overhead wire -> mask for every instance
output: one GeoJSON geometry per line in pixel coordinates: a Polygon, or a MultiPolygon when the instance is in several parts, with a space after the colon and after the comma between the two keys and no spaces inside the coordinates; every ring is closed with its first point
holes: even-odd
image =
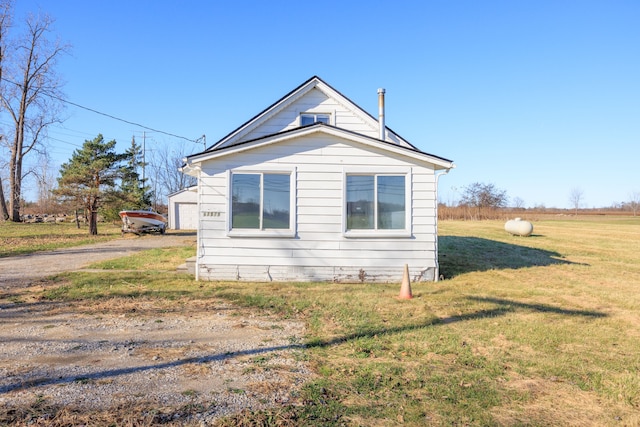
{"type": "MultiPolygon", "coordinates": [[[[115,120],[145,129],[150,131],[185,140],[190,142],[199,143],[201,138],[193,139],[171,133],[153,128],[128,120],[120,118],[116,116],[93,109],[65,99],[51,93],[47,91],[43,91],[44,94],[49,97],[84,110],[92,112],[109,118],[115,120]]],[[[21,85],[3,77],[1,80],[14,85],[21,87],[21,85]]]]}
{"type": "Polygon", "coordinates": [[[105,113],[96,110],[55,96],[49,95],[51,97],[60,101],[91,112],[119,121],[135,126],[151,131],[177,138],[196,143],[199,141],[182,136],[160,130],[153,128],[134,122],[127,120],[105,113]]]}

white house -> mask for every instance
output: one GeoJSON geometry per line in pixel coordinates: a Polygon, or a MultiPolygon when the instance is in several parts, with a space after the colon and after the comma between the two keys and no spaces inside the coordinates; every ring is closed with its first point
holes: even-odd
{"type": "Polygon", "coordinates": [[[168,228],[176,230],[194,230],[198,228],[198,223],[197,186],[193,186],[173,193],[168,196],[169,205],[168,206],[168,228]]]}
{"type": "Polygon", "coordinates": [[[199,220],[197,240],[196,278],[207,280],[379,282],[400,281],[406,263],[413,281],[438,280],[437,246],[437,177],[455,167],[450,160],[420,151],[384,125],[384,89],[378,89],[379,115],[377,120],[318,77],[313,77],[201,153],[185,157],[184,173],[197,177],[199,220]]]}

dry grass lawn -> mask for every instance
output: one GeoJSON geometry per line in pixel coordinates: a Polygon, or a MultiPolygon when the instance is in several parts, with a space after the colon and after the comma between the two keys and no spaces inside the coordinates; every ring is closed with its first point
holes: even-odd
{"type": "MultiPolygon", "coordinates": [[[[176,278],[168,285],[162,273],[150,274],[140,286],[130,287],[134,279],[117,272],[94,276],[65,275],[63,287],[45,294],[49,298],[59,299],[146,298],[171,299],[173,294],[205,305],[209,298],[222,298],[235,303],[304,320],[308,328],[305,354],[318,376],[304,387],[299,398],[303,405],[242,414],[219,421],[219,425],[314,425],[337,426],[347,425],[392,426],[399,425],[640,426],[640,217],[563,217],[534,220],[534,235],[526,238],[507,235],[501,221],[440,221],[440,266],[444,280],[434,283],[412,283],[413,300],[397,300],[400,276],[397,284],[247,283],[183,282],[176,278]]],[[[109,268],[145,265],[134,257],[129,261],[109,268]]],[[[114,414],[113,419],[124,420],[129,414],[114,414]]]]}

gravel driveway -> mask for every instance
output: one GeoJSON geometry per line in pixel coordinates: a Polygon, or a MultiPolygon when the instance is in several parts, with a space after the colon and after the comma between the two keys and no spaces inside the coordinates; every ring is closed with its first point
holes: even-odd
{"type": "Polygon", "coordinates": [[[12,288],[28,285],[30,281],[67,271],[75,271],[91,263],[129,255],[143,250],[164,247],[171,247],[185,245],[195,242],[196,234],[187,232],[171,232],[170,234],[160,235],[149,234],[140,236],[126,235],[122,238],[107,242],[43,252],[38,252],[26,255],[0,258],[0,290],[6,290],[12,288]]]}
{"type": "Polygon", "coordinates": [[[207,424],[218,417],[241,411],[295,403],[295,392],[312,374],[299,355],[304,350],[298,345],[305,333],[303,323],[281,319],[214,300],[193,301],[142,299],[117,299],[94,302],[59,302],[43,301],[33,297],[45,284],[44,277],[64,271],[75,270],[95,261],[124,256],[144,249],[193,243],[196,235],[169,234],[162,236],[128,237],[100,244],[0,259],[0,403],[0,424],[42,422],[52,419],[82,421],[89,425],[112,421],[133,420],[146,423],[171,421],[178,424],[207,424]]]}

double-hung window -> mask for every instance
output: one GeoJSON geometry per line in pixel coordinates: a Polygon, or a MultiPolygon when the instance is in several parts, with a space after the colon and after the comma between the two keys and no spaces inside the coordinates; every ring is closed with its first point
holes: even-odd
{"type": "Polygon", "coordinates": [[[345,197],[346,201],[345,224],[346,235],[365,235],[378,236],[387,234],[392,235],[405,235],[409,229],[408,174],[386,174],[348,173],[345,177],[345,197]]]}
{"type": "Polygon", "coordinates": [[[293,230],[293,226],[292,179],[293,174],[289,172],[231,172],[231,179],[230,234],[285,235],[293,230]]]}

